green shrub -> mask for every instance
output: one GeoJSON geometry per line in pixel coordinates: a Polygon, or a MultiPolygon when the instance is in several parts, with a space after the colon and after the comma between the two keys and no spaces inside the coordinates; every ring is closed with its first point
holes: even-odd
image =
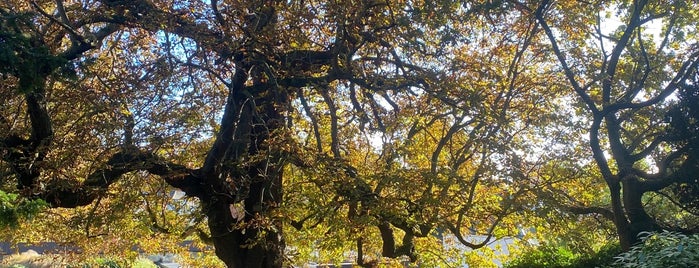
{"type": "Polygon", "coordinates": [[[69,268],[90,268],[94,267],[105,268],[121,268],[121,265],[115,260],[109,258],[97,257],[84,262],[83,262],[76,264],[67,265],[66,267],[69,268]]]}
{"type": "Polygon", "coordinates": [[[597,252],[591,255],[581,254],[577,254],[562,246],[556,246],[546,245],[527,251],[517,258],[505,264],[504,268],[576,268],[605,267],[614,261],[614,257],[622,251],[618,244],[609,244],[604,246],[597,252]]]}
{"type": "Polygon", "coordinates": [[[699,267],[699,234],[695,234],[690,236],[674,232],[664,231],[657,233],[642,233],[642,243],[633,247],[627,252],[619,254],[611,267],[646,267],[650,268],[661,267],[699,267]]]}
{"type": "Polygon", "coordinates": [[[133,264],[131,267],[134,268],[157,268],[158,266],[150,260],[146,258],[138,258],[133,264]]]}
{"type": "Polygon", "coordinates": [[[567,268],[577,268],[600,267],[605,267],[614,261],[615,256],[616,256],[622,252],[620,245],[617,243],[612,243],[604,246],[598,251],[594,254],[590,255],[584,255],[577,259],[573,265],[567,268]]]}
{"type": "Polygon", "coordinates": [[[120,266],[115,260],[107,259],[99,259],[96,261],[100,268],[120,268],[120,266]]]}
{"type": "Polygon", "coordinates": [[[504,265],[505,268],[525,268],[550,267],[554,268],[561,267],[566,267],[571,264],[575,260],[577,256],[569,250],[564,247],[558,246],[544,245],[537,248],[526,251],[520,256],[504,265]]]}
{"type": "Polygon", "coordinates": [[[0,228],[13,228],[19,225],[19,221],[22,219],[30,219],[39,213],[44,208],[48,207],[48,204],[42,200],[31,200],[25,199],[16,194],[3,192],[5,191],[0,190],[0,228]]]}

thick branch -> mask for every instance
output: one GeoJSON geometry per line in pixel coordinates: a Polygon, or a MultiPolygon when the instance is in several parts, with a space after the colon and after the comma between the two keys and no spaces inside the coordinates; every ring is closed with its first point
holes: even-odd
{"type": "Polygon", "coordinates": [[[52,123],[44,102],[44,90],[43,87],[26,94],[25,99],[27,106],[27,110],[31,123],[31,136],[28,140],[15,136],[11,136],[4,141],[9,147],[12,152],[4,158],[10,162],[18,176],[18,189],[28,189],[32,187],[37,179],[40,175],[40,164],[44,159],[48,152],[53,138],[53,128],[52,123]]]}
{"type": "Polygon", "coordinates": [[[431,172],[436,174],[437,172],[439,157],[442,151],[443,147],[447,145],[448,142],[450,142],[454,134],[462,130],[464,126],[471,124],[476,119],[469,120],[463,123],[464,115],[457,117],[454,124],[450,128],[439,141],[436,148],[434,150],[430,159],[431,165],[431,172]]]}
{"type": "Polygon", "coordinates": [[[608,62],[607,68],[605,71],[605,78],[602,85],[603,95],[602,97],[605,104],[609,103],[611,99],[611,94],[612,80],[613,80],[617,70],[616,68],[623,50],[625,50],[636,28],[641,25],[640,22],[640,14],[646,3],[646,1],[642,0],[640,1],[634,1],[635,3],[630,20],[624,32],[613,49],[608,62]]]}
{"type": "Polygon", "coordinates": [[[32,92],[25,95],[25,99],[27,104],[27,111],[31,120],[32,132],[30,140],[37,146],[41,143],[44,143],[47,147],[53,136],[53,128],[50,117],[46,109],[44,101],[44,91],[43,89],[36,92],[32,92]]]}
{"type": "Polygon", "coordinates": [[[391,258],[395,257],[395,240],[392,228],[391,228],[389,222],[384,221],[377,225],[380,232],[382,241],[382,256],[391,258]]]}
{"type": "Polygon", "coordinates": [[[588,107],[588,108],[594,114],[598,113],[598,109],[591,98],[584,90],[577,81],[574,73],[568,64],[563,53],[558,45],[558,42],[551,29],[544,17],[544,11],[548,8],[549,2],[548,0],[543,0],[536,12],[536,17],[542,27],[550,42],[553,50],[564,71],[566,77],[572,85],[574,90],[580,97],[588,107]]]}
{"type": "Polygon", "coordinates": [[[329,66],[335,61],[337,60],[337,55],[330,50],[321,51],[309,50],[294,50],[284,54],[277,59],[281,64],[283,66],[292,67],[307,66],[305,67],[322,65],[329,66]]]}
{"type": "Polygon", "coordinates": [[[113,33],[119,30],[120,28],[119,24],[110,23],[103,27],[99,30],[91,34],[90,38],[84,42],[76,43],[58,56],[62,58],[68,60],[73,60],[79,57],[85,52],[91,49],[98,47],[102,40],[113,33]]]}
{"type": "Polygon", "coordinates": [[[88,43],[85,38],[76,32],[74,28],[70,26],[70,22],[67,17],[66,13],[61,0],[56,1],[56,6],[60,20],[49,14],[40,7],[35,1],[31,1],[31,5],[41,14],[49,19],[53,22],[56,23],[65,29],[69,34],[73,43],[88,43]]]}
{"type": "MultiPolygon", "coordinates": [[[[236,131],[243,131],[243,129],[238,129],[241,125],[241,116],[250,112],[250,97],[248,91],[245,91],[244,84],[248,77],[247,73],[241,65],[236,71],[233,80],[229,89],[227,100],[221,122],[220,130],[211,148],[206,157],[205,161],[201,170],[204,174],[211,175],[218,175],[213,173],[223,162],[232,145],[236,131]]],[[[244,128],[251,128],[247,124],[244,128]]]]}
{"type": "Polygon", "coordinates": [[[695,52],[690,55],[689,60],[685,61],[668,85],[657,95],[642,102],[623,102],[615,103],[604,108],[601,113],[603,115],[609,114],[624,109],[634,109],[646,107],[654,105],[664,100],[679,88],[693,73],[699,65],[699,52],[695,52]]]}
{"type": "Polygon", "coordinates": [[[614,215],[612,211],[606,208],[600,207],[590,207],[572,206],[568,206],[562,205],[561,207],[571,213],[576,214],[596,214],[600,215],[609,220],[614,221],[614,215]]]}
{"type": "Polygon", "coordinates": [[[636,154],[631,155],[630,160],[630,161],[635,162],[636,162],[644,158],[649,155],[664,141],[665,141],[665,137],[661,135],[659,135],[645,148],[638,153],[636,154]]]}
{"type": "Polygon", "coordinates": [[[667,187],[675,183],[692,178],[699,178],[699,161],[696,159],[690,156],[682,162],[682,164],[676,169],[670,173],[665,176],[657,177],[653,179],[649,179],[639,182],[641,185],[641,190],[644,192],[654,191],[658,191],[667,187]]]}
{"type": "Polygon", "coordinates": [[[310,120],[311,121],[315,139],[316,141],[316,146],[317,150],[319,153],[323,151],[322,146],[322,141],[320,132],[320,128],[317,120],[306,100],[304,96],[303,91],[302,89],[299,89],[297,95],[303,108],[306,115],[310,120]]]}
{"type": "Polygon", "coordinates": [[[590,139],[589,143],[591,148],[593,152],[593,157],[603,176],[608,185],[618,184],[618,180],[613,174],[610,168],[600,144],[599,134],[601,123],[602,118],[596,115],[590,128],[590,134],[589,132],[590,139]]]}
{"type": "Polygon", "coordinates": [[[338,121],[337,108],[329,94],[327,88],[321,86],[320,92],[328,108],[331,121],[331,150],[334,157],[338,159],[341,157],[339,144],[338,129],[338,121]]]}
{"type": "Polygon", "coordinates": [[[71,208],[88,205],[101,195],[99,194],[105,190],[125,174],[134,171],[146,171],[154,175],[160,176],[169,184],[182,190],[189,196],[198,196],[200,191],[198,181],[193,175],[194,171],[180,165],[169,163],[150,153],[121,151],[115,154],[109,159],[104,168],[91,173],[79,187],[68,189],[59,185],[52,185],[47,187],[47,192],[39,194],[37,197],[42,198],[55,207],[62,207],[71,208]]]}

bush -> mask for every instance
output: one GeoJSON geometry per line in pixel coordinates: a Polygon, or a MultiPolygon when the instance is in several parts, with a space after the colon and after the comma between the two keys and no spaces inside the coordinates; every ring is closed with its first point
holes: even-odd
{"type": "Polygon", "coordinates": [[[561,267],[566,267],[572,263],[576,259],[576,255],[564,247],[558,246],[544,245],[537,248],[526,251],[520,256],[504,265],[505,268],[525,268],[550,267],[554,268],[561,267]]]}
{"type": "Polygon", "coordinates": [[[121,267],[116,261],[109,259],[99,259],[96,261],[100,268],[121,268],[121,267]]]}
{"type": "Polygon", "coordinates": [[[601,267],[607,266],[614,261],[614,257],[621,252],[619,244],[609,244],[604,246],[597,252],[591,255],[580,254],[576,254],[565,247],[546,245],[527,251],[517,258],[505,264],[504,268],[578,268],[601,267]]]}
{"type": "Polygon", "coordinates": [[[157,268],[158,266],[152,261],[146,258],[138,258],[131,267],[134,268],[157,268]]]}
{"type": "Polygon", "coordinates": [[[94,267],[105,268],[121,268],[122,266],[115,260],[107,258],[100,257],[96,257],[96,258],[88,260],[88,261],[76,264],[67,265],[66,267],[69,268],[90,268],[94,267]]]}
{"type": "Polygon", "coordinates": [[[617,243],[612,243],[604,246],[598,251],[594,254],[580,257],[576,261],[573,266],[568,267],[571,268],[578,268],[599,267],[603,267],[607,266],[614,261],[615,256],[616,256],[622,252],[620,245],[617,243]]]}
{"type": "Polygon", "coordinates": [[[5,191],[0,190],[0,228],[13,228],[18,226],[21,219],[30,219],[39,213],[44,208],[48,207],[48,204],[42,200],[31,200],[25,199],[16,194],[3,192],[5,191]]]}
{"type": "Polygon", "coordinates": [[[642,243],[632,247],[628,252],[620,253],[610,267],[647,267],[651,268],[658,267],[699,267],[699,233],[689,236],[679,233],[664,231],[659,233],[642,233],[642,243]]]}

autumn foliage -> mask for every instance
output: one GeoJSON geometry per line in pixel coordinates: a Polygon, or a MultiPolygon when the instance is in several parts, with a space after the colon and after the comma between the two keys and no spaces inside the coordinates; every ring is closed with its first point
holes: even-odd
{"type": "Polygon", "coordinates": [[[409,261],[426,267],[458,263],[491,266],[495,255],[488,245],[498,238],[513,238],[512,252],[543,242],[552,245],[564,244],[580,252],[594,252],[609,241],[618,241],[624,250],[639,242],[639,234],[663,230],[688,233],[699,232],[699,126],[697,84],[699,80],[698,6],[690,1],[368,1],[307,1],[11,0],[0,3],[0,190],[2,239],[12,242],[56,241],[81,247],[78,258],[101,253],[132,261],[141,252],[170,252],[189,257],[182,240],[220,259],[186,258],[192,266],[279,267],[312,262],[339,262],[346,259],[364,267],[409,261]]]}

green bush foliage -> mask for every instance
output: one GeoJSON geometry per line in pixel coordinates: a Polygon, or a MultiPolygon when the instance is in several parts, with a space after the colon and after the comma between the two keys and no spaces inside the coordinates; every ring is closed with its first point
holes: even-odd
{"type": "Polygon", "coordinates": [[[0,228],[15,227],[19,224],[19,219],[30,219],[39,213],[40,211],[48,206],[46,202],[42,200],[29,200],[18,196],[20,195],[0,191],[0,228]]]}
{"type": "Polygon", "coordinates": [[[615,256],[616,256],[622,252],[620,245],[617,243],[612,243],[604,246],[598,251],[594,254],[590,255],[584,255],[577,259],[573,266],[568,267],[571,268],[580,268],[599,267],[603,267],[608,265],[613,261],[615,256]]]}
{"type": "Polygon", "coordinates": [[[614,261],[614,257],[622,251],[618,244],[610,244],[604,246],[597,252],[591,255],[585,254],[575,253],[563,246],[544,245],[525,252],[519,257],[505,264],[504,268],[576,268],[603,267],[614,261]]]}
{"type": "Polygon", "coordinates": [[[633,247],[629,251],[619,254],[616,259],[610,267],[647,267],[651,268],[660,267],[699,267],[699,234],[689,235],[667,231],[656,233],[642,233],[642,243],[633,247]]]}
{"type": "Polygon", "coordinates": [[[576,257],[575,254],[564,247],[547,245],[544,245],[525,252],[519,257],[505,264],[505,268],[543,267],[565,267],[573,262],[576,257]]]}

